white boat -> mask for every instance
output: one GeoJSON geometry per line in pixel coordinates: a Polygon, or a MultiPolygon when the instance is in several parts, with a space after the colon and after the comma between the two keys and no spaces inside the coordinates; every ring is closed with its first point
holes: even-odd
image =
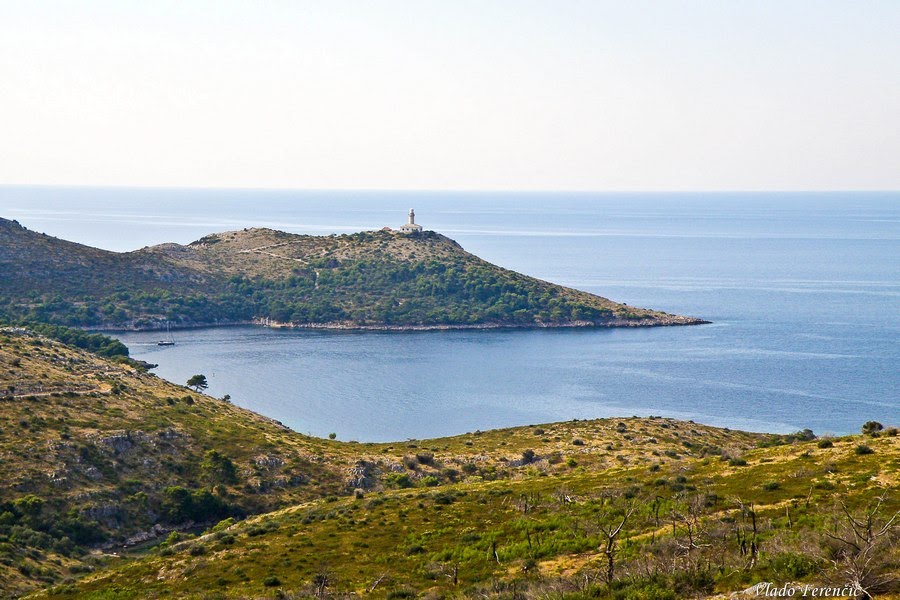
{"type": "Polygon", "coordinates": [[[171,334],[169,326],[169,322],[167,320],[167,335],[166,339],[161,340],[157,342],[157,346],[174,346],[175,342],[171,334]]]}

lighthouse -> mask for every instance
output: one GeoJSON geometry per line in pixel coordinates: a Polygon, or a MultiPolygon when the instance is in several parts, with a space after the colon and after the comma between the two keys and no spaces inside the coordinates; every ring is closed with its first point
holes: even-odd
{"type": "Polygon", "coordinates": [[[414,209],[410,208],[408,215],[408,222],[400,227],[399,230],[403,233],[410,233],[421,232],[424,228],[420,225],[415,223],[415,214],[414,209]]]}

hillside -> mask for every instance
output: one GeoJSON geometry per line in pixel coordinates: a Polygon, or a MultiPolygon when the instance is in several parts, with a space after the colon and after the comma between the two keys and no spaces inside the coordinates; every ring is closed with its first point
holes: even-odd
{"type": "Polygon", "coordinates": [[[124,362],[108,360],[20,329],[0,329],[0,482],[0,580],[4,589],[22,589],[53,580],[80,564],[81,548],[149,539],[200,522],[259,512],[345,490],[348,464],[329,453],[331,442],[309,439],[257,414],[169,383],[124,362]]]}
{"type": "MultiPolygon", "coordinates": [[[[108,559],[105,569],[36,597],[46,598],[350,598],[621,598],[648,599],[760,597],[756,585],[772,582],[772,588],[805,587],[844,589],[843,596],[893,598],[900,592],[900,525],[896,523],[899,444],[896,437],[866,441],[873,454],[858,455],[859,439],[837,439],[826,449],[812,441],[752,450],[730,460],[665,451],[642,458],[624,443],[615,451],[617,464],[598,470],[578,464],[589,452],[570,447],[562,463],[539,448],[525,470],[514,478],[395,490],[304,504],[237,523],[225,522],[196,537],[179,538],[148,552],[108,559]]],[[[624,429],[635,431],[654,423],[629,419],[624,429]]],[[[546,426],[551,435],[571,433],[562,426],[546,426]]],[[[669,423],[679,436],[689,435],[685,425],[669,423]]]]}
{"type": "MultiPolygon", "coordinates": [[[[565,422],[395,443],[361,444],[309,438],[234,405],[161,380],[129,364],[97,356],[21,329],[0,330],[0,594],[13,596],[53,585],[39,597],[104,598],[192,598],[335,597],[372,590],[374,597],[537,597],[559,590],[617,597],[690,597],[746,588],[759,581],[839,581],[856,557],[824,532],[848,533],[841,501],[856,518],[873,509],[872,524],[884,523],[899,507],[900,440],[891,429],[873,436],[818,440],[809,432],[788,436],[744,433],[654,417],[565,422]],[[605,587],[606,561],[602,529],[626,512],[631,514],[614,551],[614,588],[605,587]]],[[[871,581],[898,567],[899,528],[871,541],[871,581]]]]}
{"type": "Polygon", "coordinates": [[[15,222],[0,218],[0,318],[99,328],[160,328],[168,321],[174,326],[268,321],[303,326],[356,327],[641,326],[698,324],[704,321],[626,306],[592,294],[556,285],[500,268],[464,251],[456,242],[431,231],[410,235],[379,231],[337,236],[296,235],[267,229],[254,229],[210,235],[188,245],[165,244],[122,254],[100,250],[29,231],[15,222]]]}

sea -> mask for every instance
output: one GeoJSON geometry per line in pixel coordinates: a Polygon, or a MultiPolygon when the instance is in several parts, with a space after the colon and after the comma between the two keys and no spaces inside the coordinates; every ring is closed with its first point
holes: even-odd
{"type": "Polygon", "coordinates": [[[636,329],[379,332],[291,330],[246,326],[173,331],[175,346],[157,347],[160,332],[116,332],[134,357],[160,365],[153,372],[180,385],[197,372],[207,375],[210,393],[280,421],[299,432],[364,442],[418,439],[496,428],[577,419],[658,415],[743,430],[786,433],[808,428],[821,435],[854,433],[868,420],[900,424],[900,192],[766,193],[614,193],[248,190],[0,186],[0,214],[36,231],[119,252],[166,242],[188,243],[209,233],[253,227],[269,227],[296,233],[323,235],[400,226],[412,207],[422,225],[457,240],[466,250],[503,267],[626,303],[710,320],[711,325],[636,329]]]}

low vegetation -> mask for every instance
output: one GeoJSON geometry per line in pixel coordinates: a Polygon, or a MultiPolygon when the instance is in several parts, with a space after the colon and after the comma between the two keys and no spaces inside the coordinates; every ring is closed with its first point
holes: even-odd
{"type": "Polygon", "coordinates": [[[893,429],[866,424],[865,435],[819,440],[808,430],[785,436],[737,432],[655,417],[563,422],[388,444],[363,444],[305,437],[237,406],[161,380],[141,370],[28,331],[0,329],[0,588],[7,596],[33,595],[44,598],[321,598],[368,594],[377,598],[437,597],[524,598],[659,598],[704,597],[746,589],[759,582],[851,585],[872,595],[897,592],[900,442],[893,429]]]}

